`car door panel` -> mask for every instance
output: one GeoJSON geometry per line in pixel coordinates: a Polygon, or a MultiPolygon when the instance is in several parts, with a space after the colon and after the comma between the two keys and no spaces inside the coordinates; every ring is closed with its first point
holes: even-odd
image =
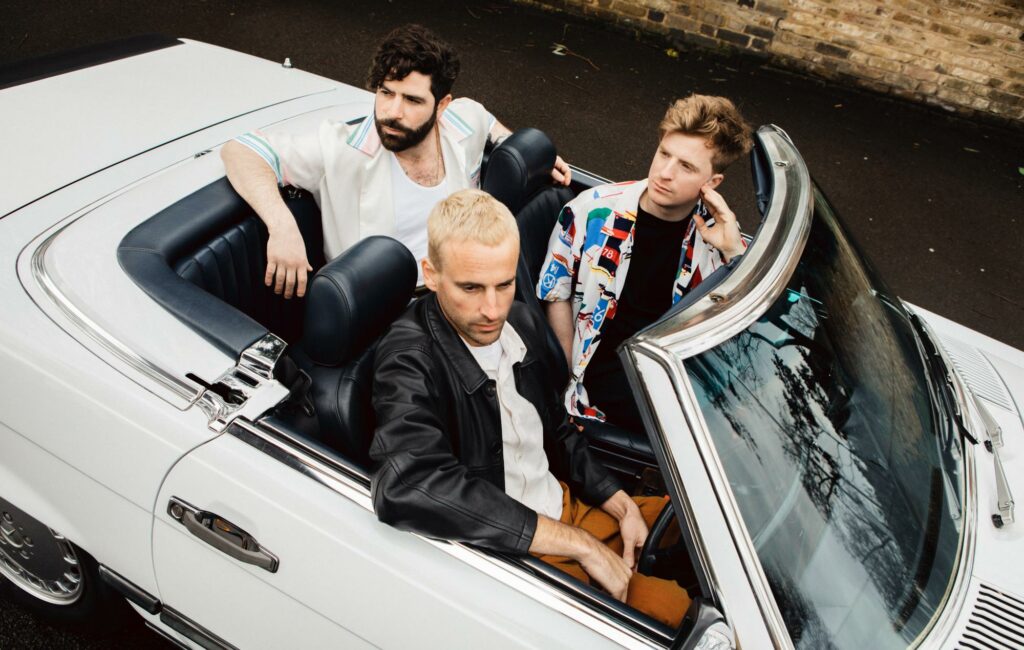
{"type": "Polygon", "coordinates": [[[609,639],[445,551],[447,547],[379,523],[370,508],[366,487],[326,484],[304,474],[228,433],[191,452],[170,472],[158,498],[154,534],[154,558],[162,601],[222,638],[238,647],[358,647],[367,644],[384,647],[477,647],[496,644],[505,647],[610,647],[609,639]],[[237,561],[196,537],[166,511],[172,497],[215,514],[246,532],[280,560],[276,572],[237,561]]]}

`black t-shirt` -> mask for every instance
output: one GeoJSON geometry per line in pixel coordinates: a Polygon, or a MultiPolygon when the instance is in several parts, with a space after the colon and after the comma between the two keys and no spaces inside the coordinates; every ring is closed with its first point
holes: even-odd
{"type": "Polygon", "coordinates": [[[607,320],[602,327],[600,343],[587,368],[584,380],[592,403],[600,409],[601,404],[596,395],[590,394],[592,383],[596,386],[607,373],[622,373],[616,350],[623,341],[655,321],[671,307],[675,280],[678,271],[683,238],[690,224],[691,216],[676,222],[669,222],[655,217],[638,206],[637,220],[634,229],[634,239],[626,281],[620,291],[614,318],[607,320]]]}

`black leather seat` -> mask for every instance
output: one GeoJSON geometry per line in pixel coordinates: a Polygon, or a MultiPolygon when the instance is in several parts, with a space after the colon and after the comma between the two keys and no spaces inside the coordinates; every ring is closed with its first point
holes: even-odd
{"type": "MultiPolygon", "coordinates": [[[[299,299],[286,300],[264,285],[267,233],[264,225],[226,179],[220,179],[164,209],[129,232],[120,243],[117,254],[121,266],[138,285],[165,308],[234,359],[269,331],[288,341],[294,341],[302,330],[303,304],[299,299]]],[[[295,217],[306,244],[307,256],[315,270],[324,264],[323,243],[319,209],[310,195],[287,190],[283,198],[295,217]]]]}
{"type": "Polygon", "coordinates": [[[368,452],[375,425],[371,401],[374,355],[377,340],[406,307],[412,298],[417,278],[416,260],[405,246],[390,237],[376,236],[364,239],[324,266],[311,281],[306,298],[305,328],[300,341],[286,352],[312,379],[310,394],[315,410],[316,423],[301,422],[302,416],[296,413],[290,424],[364,468],[369,468],[368,452]]]}

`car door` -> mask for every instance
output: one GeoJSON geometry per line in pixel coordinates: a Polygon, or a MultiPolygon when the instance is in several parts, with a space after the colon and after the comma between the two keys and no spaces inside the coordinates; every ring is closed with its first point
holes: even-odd
{"type": "Polygon", "coordinates": [[[487,644],[505,647],[619,647],[614,641],[565,615],[565,606],[499,563],[465,547],[428,540],[379,523],[372,511],[367,483],[354,475],[346,475],[251,426],[236,422],[226,433],[192,451],[175,466],[163,484],[156,506],[153,540],[154,561],[164,613],[162,621],[205,646],[229,645],[243,648],[320,647],[479,647],[487,644]]]}

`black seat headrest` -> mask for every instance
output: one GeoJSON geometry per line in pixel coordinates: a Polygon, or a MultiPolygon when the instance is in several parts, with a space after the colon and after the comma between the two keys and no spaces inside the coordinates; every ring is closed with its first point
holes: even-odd
{"type": "Polygon", "coordinates": [[[533,128],[524,128],[513,133],[491,152],[481,188],[496,198],[508,207],[512,214],[516,214],[533,194],[550,182],[550,173],[556,157],[556,147],[544,132],[533,128]]]}
{"type": "Polygon", "coordinates": [[[397,240],[383,236],[373,236],[362,240],[325,265],[313,278],[307,292],[303,348],[314,363],[329,366],[341,365],[362,353],[398,316],[407,306],[412,296],[417,277],[417,263],[411,252],[397,240]]]}

